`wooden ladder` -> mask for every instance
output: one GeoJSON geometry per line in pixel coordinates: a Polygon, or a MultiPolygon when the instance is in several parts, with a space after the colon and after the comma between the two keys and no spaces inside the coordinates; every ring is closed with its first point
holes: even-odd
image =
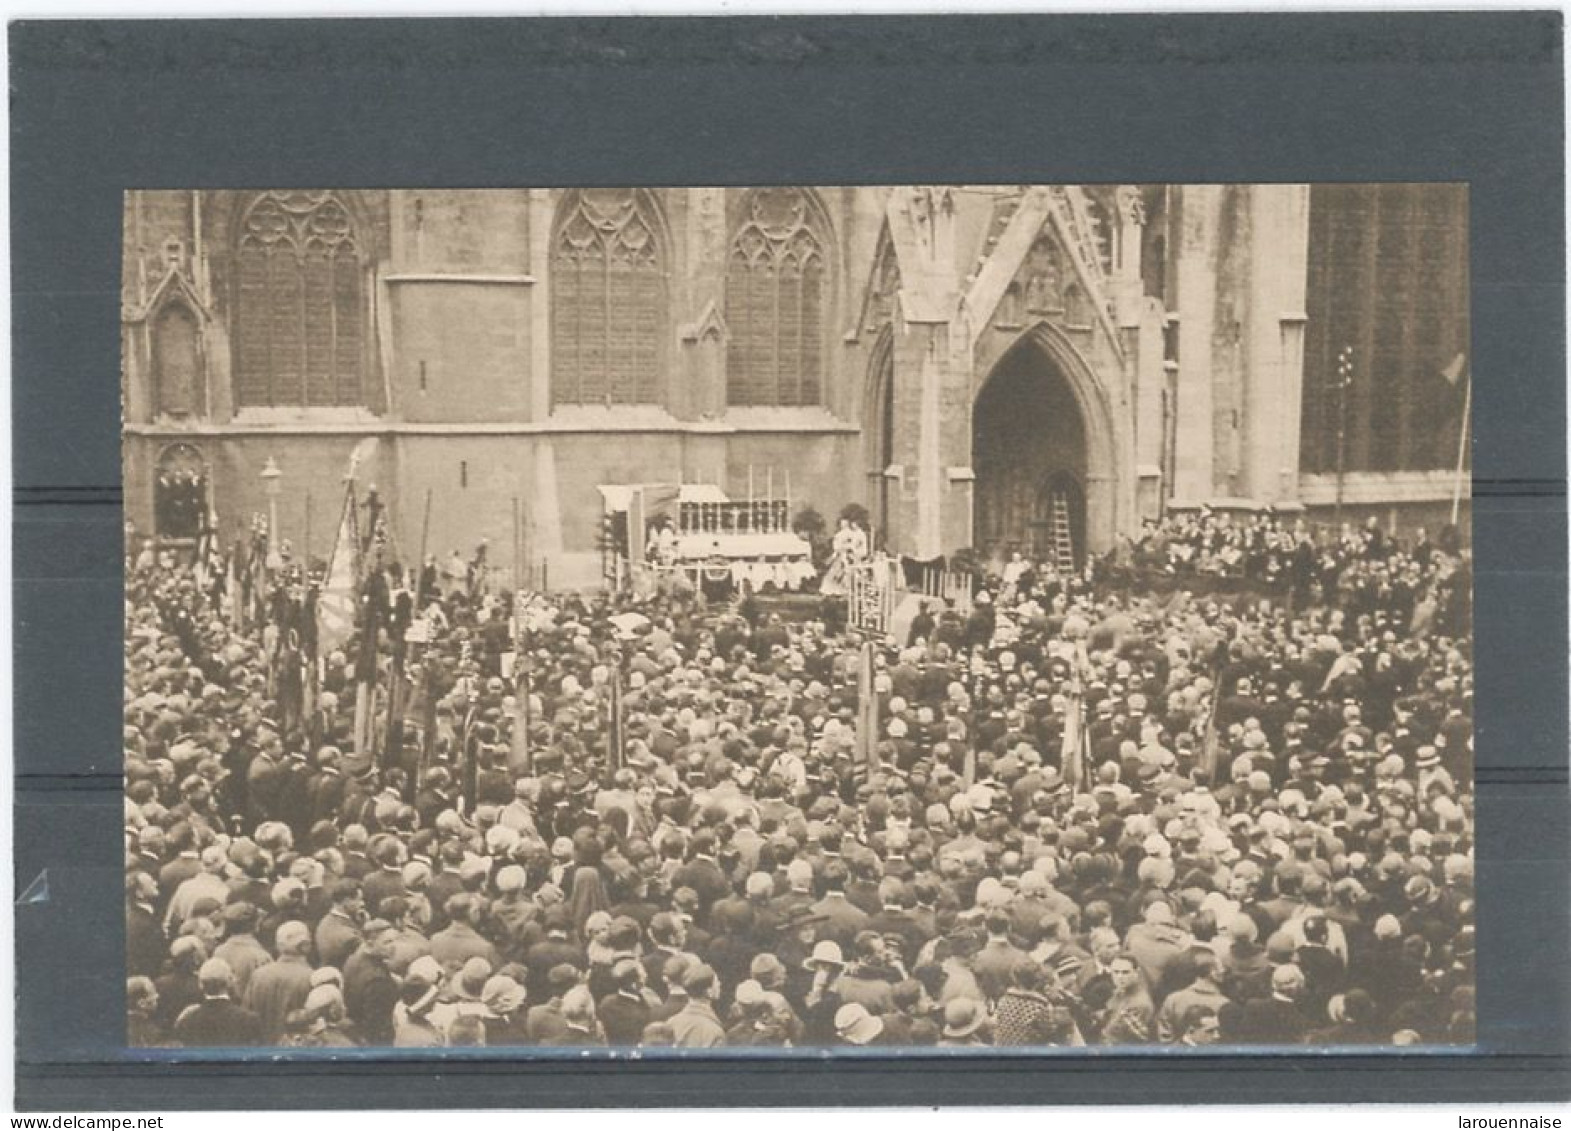
{"type": "Polygon", "coordinates": [[[1075,568],[1075,551],[1071,523],[1068,493],[1060,487],[1051,492],[1049,503],[1050,512],[1049,519],[1050,546],[1055,566],[1060,573],[1072,573],[1075,568]]]}

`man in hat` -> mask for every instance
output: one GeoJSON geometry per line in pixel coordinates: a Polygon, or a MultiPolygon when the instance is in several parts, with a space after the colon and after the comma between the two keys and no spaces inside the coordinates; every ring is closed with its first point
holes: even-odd
{"type": "Polygon", "coordinates": [[[316,926],[315,947],[318,960],[321,964],[341,968],[348,957],[360,946],[361,936],[359,922],[364,908],[360,884],[352,880],[344,879],[334,883],[330,890],[331,908],[316,926]]]}
{"type": "Polygon", "coordinates": [[[254,935],[259,915],[256,907],[247,901],[229,903],[223,910],[226,938],[213,950],[213,957],[224,960],[229,966],[234,979],[234,994],[237,999],[244,1000],[251,976],[256,970],[272,961],[272,956],[254,935]]]}
{"type": "Polygon", "coordinates": [[[938,1042],[938,1047],[985,1047],[991,1043],[987,1036],[988,1016],[985,1006],[979,1001],[964,997],[953,999],[945,1005],[943,1014],[944,1022],[941,1036],[938,1042]]]}
{"type": "Polygon", "coordinates": [[[398,939],[397,927],[385,919],[374,919],[366,924],[360,946],[343,967],[345,1001],[349,1014],[370,1046],[392,1044],[394,1034],[393,1011],[400,998],[399,985],[390,968],[393,949],[398,939]]]}
{"type": "Polygon", "coordinates": [[[281,775],[281,743],[275,728],[269,723],[265,722],[258,725],[251,740],[253,753],[246,770],[246,780],[247,825],[251,828],[280,816],[280,793],[283,783],[281,775]]]}

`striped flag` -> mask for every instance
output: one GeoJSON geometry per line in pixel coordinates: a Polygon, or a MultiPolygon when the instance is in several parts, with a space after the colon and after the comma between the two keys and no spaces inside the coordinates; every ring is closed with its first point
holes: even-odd
{"type": "Polygon", "coordinates": [[[1075,642],[1070,689],[1063,734],[1061,765],[1064,778],[1072,791],[1079,791],[1089,779],[1089,729],[1086,724],[1085,677],[1090,667],[1085,642],[1082,637],[1075,642]]]}
{"type": "Polygon", "coordinates": [[[344,647],[353,634],[357,608],[359,603],[357,510],[353,481],[347,485],[340,524],[330,555],[326,574],[316,605],[318,655],[324,657],[344,647]]]}
{"type": "Polygon", "coordinates": [[[243,552],[242,543],[237,540],[228,557],[227,566],[226,594],[228,619],[232,625],[241,628],[245,626],[245,611],[243,576],[243,569],[241,558],[243,552]]]}
{"type": "Polygon", "coordinates": [[[355,483],[359,466],[376,452],[380,441],[372,435],[359,441],[351,451],[344,479],[346,487],[344,505],[338,530],[330,554],[325,578],[316,605],[317,631],[317,655],[323,657],[344,646],[353,633],[360,596],[361,562],[355,483]]]}
{"type": "Polygon", "coordinates": [[[204,513],[203,522],[199,535],[195,552],[193,575],[200,588],[205,591],[211,585],[213,578],[211,568],[214,563],[217,528],[217,516],[210,506],[204,513]]]}

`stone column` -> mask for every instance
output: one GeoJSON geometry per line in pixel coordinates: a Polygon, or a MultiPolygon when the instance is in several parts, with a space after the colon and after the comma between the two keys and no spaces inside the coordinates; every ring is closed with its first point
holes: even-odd
{"type": "Polygon", "coordinates": [[[541,421],[549,417],[551,408],[550,277],[550,250],[556,201],[551,189],[530,189],[529,194],[529,242],[528,253],[529,273],[535,281],[531,289],[529,311],[530,329],[529,412],[529,420],[541,421]]]}
{"type": "Polygon", "coordinates": [[[1137,506],[1140,518],[1156,518],[1160,510],[1162,494],[1170,486],[1164,482],[1164,401],[1167,381],[1164,354],[1164,325],[1165,313],[1158,299],[1145,298],[1136,337],[1135,358],[1135,453],[1136,473],[1140,478],[1137,506]]]}
{"type": "Polygon", "coordinates": [[[924,357],[927,351],[928,326],[896,324],[892,338],[893,431],[887,467],[891,474],[889,485],[889,507],[895,517],[890,552],[919,555],[921,542],[920,472],[923,432],[924,357]]]}
{"type": "MultiPolygon", "coordinates": [[[[532,188],[529,192],[529,272],[535,281],[529,295],[530,337],[529,380],[529,420],[546,421],[551,411],[550,276],[550,244],[553,227],[555,200],[552,190],[532,188]]],[[[533,476],[529,501],[531,541],[528,549],[532,557],[558,563],[562,550],[562,522],[553,445],[548,434],[533,437],[533,476]]],[[[560,566],[553,565],[553,571],[560,578],[560,566]]]]}
{"type": "Polygon", "coordinates": [[[1307,278],[1309,186],[1294,184],[1251,185],[1253,245],[1250,263],[1251,323],[1249,327],[1244,461],[1246,492],[1257,500],[1275,502],[1296,498],[1302,387],[1303,343],[1307,278]]]}
{"type": "Polygon", "coordinates": [[[690,188],[686,190],[685,277],[680,288],[672,279],[671,294],[684,293],[686,306],[681,317],[691,321],[696,349],[684,351],[686,367],[678,370],[681,387],[671,389],[670,412],[682,419],[696,419],[706,414],[721,418],[725,414],[727,400],[724,340],[711,328],[724,322],[725,278],[727,245],[725,188],[690,188]],[[704,317],[712,309],[712,318],[704,317]]]}
{"type": "Polygon", "coordinates": [[[974,502],[975,476],[972,447],[973,410],[975,395],[974,352],[970,335],[961,317],[957,316],[952,322],[933,328],[942,335],[940,356],[944,362],[940,377],[940,444],[942,460],[942,501],[940,511],[940,553],[948,554],[958,549],[972,546],[974,539],[974,502]]]}
{"type": "Polygon", "coordinates": [[[1116,257],[1113,267],[1114,300],[1120,329],[1129,329],[1139,326],[1143,310],[1142,252],[1144,227],[1146,219],[1144,202],[1137,186],[1123,185],[1116,190],[1117,215],[1113,222],[1117,224],[1116,257]]]}
{"type": "Polygon", "coordinates": [[[1177,385],[1174,496],[1181,503],[1196,503],[1214,496],[1213,400],[1211,382],[1212,352],[1215,312],[1218,225],[1225,187],[1214,185],[1190,185],[1179,190],[1180,214],[1176,265],[1179,321],[1179,369],[1177,385]]]}
{"type": "Polygon", "coordinates": [[[922,326],[918,332],[925,340],[920,362],[919,444],[917,466],[917,523],[916,556],[925,559],[942,553],[942,509],[944,486],[941,397],[943,374],[940,352],[944,335],[942,326],[936,325],[922,326]]]}
{"type": "Polygon", "coordinates": [[[1283,411],[1278,422],[1280,439],[1277,449],[1278,499],[1297,502],[1299,491],[1302,415],[1302,390],[1305,334],[1308,318],[1307,313],[1300,310],[1284,312],[1279,320],[1280,351],[1283,393],[1283,411]]]}

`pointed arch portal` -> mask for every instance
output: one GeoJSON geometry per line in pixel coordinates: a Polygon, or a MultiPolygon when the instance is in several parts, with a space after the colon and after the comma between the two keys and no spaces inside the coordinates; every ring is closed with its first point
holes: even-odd
{"type": "Polygon", "coordinates": [[[892,333],[887,325],[880,333],[873,350],[873,357],[869,370],[868,393],[863,415],[863,450],[867,489],[866,501],[872,524],[872,536],[875,548],[887,549],[896,545],[894,525],[898,499],[887,470],[894,460],[895,423],[894,404],[894,369],[892,333]]]}
{"type": "Polygon", "coordinates": [[[1083,565],[1088,552],[1101,552],[1110,545],[1115,523],[1116,448],[1110,415],[1093,374],[1051,327],[1041,326],[1020,335],[996,358],[978,390],[972,412],[972,466],[975,472],[972,544],[985,556],[1005,558],[1017,551],[1040,560],[1052,560],[1060,553],[1066,530],[1075,566],[1083,565]]]}

